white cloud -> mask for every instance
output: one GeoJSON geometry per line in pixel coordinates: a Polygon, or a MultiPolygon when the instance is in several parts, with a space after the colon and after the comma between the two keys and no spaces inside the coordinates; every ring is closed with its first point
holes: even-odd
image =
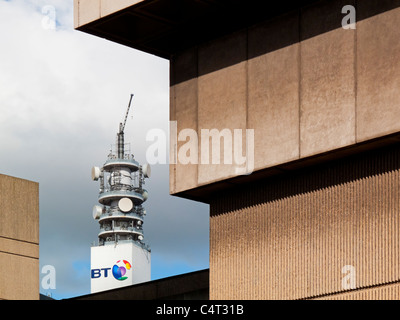
{"type": "MultiPolygon", "coordinates": [[[[145,162],[145,133],[152,128],[160,128],[166,131],[168,127],[169,92],[168,61],[73,30],[72,0],[0,0],[0,173],[40,182],[40,264],[57,264],[57,293],[53,296],[64,297],[71,292],[70,283],[77,285],[76,292],[80,294],[89,293],[89,282],[77,281],[66,266],[84,265],[85,259],[89,259],[90,242],[97,239],[98,226],[91,218],[91,207],[96,204],[98,186],[89,180],[91,165],[102,165],[116,134],[119,123],[124,117],[130,94],[135,93],[131,115],[128,120],[125,140],[130,141],[139,161],[145,162]],[[57,30],[48,30],[42,26],[43,15],[40,9],[45,5],[52,5],[56,8],[57,30]]],[[[153,254],[163,258],[156,261],[176,260],[195,266],[207,266],[207,257],[198,253],[204,248],[208,248],[208,215],[206,207],[168,196],[168,166],[159,166],[153,170],[153,180],[148,182],[150,197],[147,206],[149,214],[145,226],[152,245],[153,254]],[[200,225],[204,229],[187,234],[187,230],[200,225]],[[171,234],[176,238],[167,239],[171,234]]],[[[163,266],[152,265],[157,269],[163,266]]]]}

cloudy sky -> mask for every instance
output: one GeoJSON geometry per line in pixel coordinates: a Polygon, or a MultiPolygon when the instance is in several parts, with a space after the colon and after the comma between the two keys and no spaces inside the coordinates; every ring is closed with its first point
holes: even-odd
{"type": "MultiPolygon", "coordinates": [[[[115,139],[119,123],[123,120],[131,92],[135,94],[131,111],[125,130],[125,142],[131,142],[131,150],[139,162],[146,163],[146,149],[153,143],[146,140],[146,133],[153,128],[160,129],[167,133],[169,116],[169,61],[73,30],[73,0],[0,0],[0,173],[39,182],[40,186],[40,267],[51,264],[56,270],[56,290],[39,290],[44,294],[50,294],[57,299],[67,298],[90,293],[90,245],[97,240],[99,225],[92,217],[92,208],[97,202],[99,184],[90,180],[91,166],[102,166],[115,139]],[[46,6],[54,6],[56,17],[56,28],[52,29],[43,10],[46,6]]],[[[152,280],[208,268],[208,206],[169,196],[169,169],[167,165],[152,165],[152,178],[145,183],[150,196],[145,206],[148,213],[144,225],[145,236],[152,249],[152,280]]]]}

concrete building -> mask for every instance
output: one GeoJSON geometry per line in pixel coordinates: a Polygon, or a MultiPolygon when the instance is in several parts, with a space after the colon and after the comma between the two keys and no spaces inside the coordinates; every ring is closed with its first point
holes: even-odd
{"type": "Polygon", "coordinates": [[[165,278],[110,290],[72,298],[72,300],[209,300],[209,270],[202,270],[196,272],[165,278]]]}
{"type": "MultiPolygon", "coordinates": [[[[242,129],[242,143],[238,148],[245,154],[254,147],[254,169],[250,175],[244,175],[237,164],[209,164],[203,161],[203,141],[198,141],[197,162],[170,164],[170,190],[173,195],[210,204],[210,299],[398,299],[400,295],[400,126],[400,28],[400,1],[393,0],[282,1],[266,8],[263,1],[188,0],[184,1],[148,0],[75,0],[75,28],[170,60],[171,93],[170,110],[171,121],[177,121],[177,132],[191,128],[200,138],[203,130],[217,129],[219,133],[242,129]],[[245,130],[254,130],[254,140],[244,134],[245,130]],[[356,25],[350,25],[352,14],[356,14],[356,25]]],[[[175,155],[188,140],[178,138],[170,153],[175,155]]],[[[226,147],[218,153],[222,160],[228,151],[226,147]]],[[[218,149],[218,140],[210,144],[218,149]]]]}
{"type": "Polygon", "coordinates": [[[0,277],[0,300],[39,300],[39,187],[38,183],[11,177],[10,176],[0,175],[0,268],[1,272],[0,277]]]}

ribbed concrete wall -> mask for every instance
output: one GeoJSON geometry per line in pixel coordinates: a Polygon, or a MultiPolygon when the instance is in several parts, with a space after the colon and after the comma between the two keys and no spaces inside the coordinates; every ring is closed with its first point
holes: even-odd
{"type": "Polygon", "coordinates": [[[400,145],[328,164],[260,183],[249,188],[241,188],[218,197],[211,204],[210,239],[210,299],[297,299],[322,297],[345,292],[342,282],[346,275],[342,273],[343,267],[349,265],[355,268],[356,289],[367,291],[351,291],[343,298],[399,298],[400,263],[400,145]],[[379,289],[371,288],[386,284],[393,285],[379,289]]]}
{"type": "Polygon", "coordinates": [[[400,299],[400,284],[398,281],[397,283],[385,285],[377,287],[371,288],[367,288],[362,290],[358,290],[335,295],[321,297],[314,300],[383,300],[400,299]]]}

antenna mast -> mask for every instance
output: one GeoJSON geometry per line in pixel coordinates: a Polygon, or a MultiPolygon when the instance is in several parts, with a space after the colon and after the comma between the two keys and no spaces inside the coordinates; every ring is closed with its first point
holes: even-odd
{"type": "Polygon", "coordinates": [[[120,123],[119,133],[117,135],[118,141],[117,145],[118,153],[118,158],[123,159],[124,157],[124,145],[125,147],[124,138],[124,131],[126,123],[130,109],[132,100],[134,95],[132,94],[131,94],[129,103],[125,118],[123,123],[120,123]]]}

